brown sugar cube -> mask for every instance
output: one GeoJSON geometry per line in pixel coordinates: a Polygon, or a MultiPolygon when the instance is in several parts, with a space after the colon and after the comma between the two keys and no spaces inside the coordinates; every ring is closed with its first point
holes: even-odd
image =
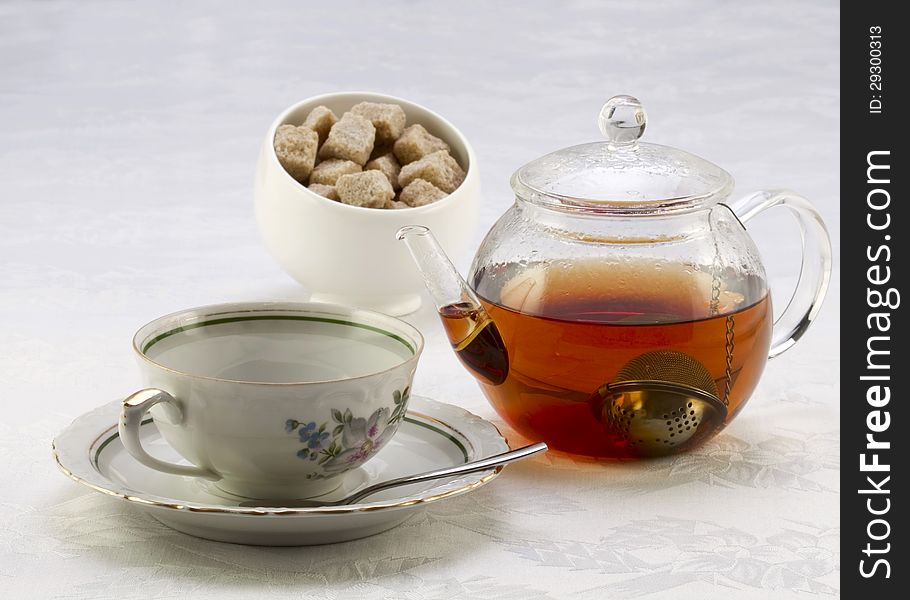
{"type": "Polygon", "coordinates": [[[445,192],[423,179],[415,179],[403,188],[400,194],[399,201],[410,207],[424,206],[447,196],[445,192]]]}
{"type": "Polygon", "coordinates": [[[437,151],[402,167],[398,177],[400,186],[405,187],[416,179],[423,179],[446,193],[452,193],[465,178],[464,172],[455,160],[445,151],[437,151]]]}
{"type": "Polygon", "coordinates": [[[376,144],[383,144],[393,142],[401,136],[404,130],[406,122],[406,116],[400,105],[368,102],[361,102],[352,107],[351,112],[370,120],[376,130],[376,144]]]}
{"type": "Polygon", "coordinates": [[[343,175],[362,172],[361,166],[354,162],[348,160],[334,159],[328,159],[317,164],[310,175],[309,182],[311,184],[335,185],[338,178],[343,175]]]}
{"type": "Polygon", "coordinates": [[[339,200],[336,189],[333,185],[328,185],[317,183],[313,183],[308,186],[308,189],[328,199],[337,201],[339,200]]]}
{"type": "Polygon", "coordinates": [[[452,173],[452,177],[451,181],[454,189],[457,189],[464,181],[466,177],[466,173],[461,167],[455,159],[448,154],[446,154],[444,158],[452,173]]]}
{"type": "Polygon", "coordinates": [[[365,164],[364,170],[377,170],[383,173],[389,180],[394,190],[400,189],[398,178],[401,168],[398,162],[395,158],[393,154],[390,153],[372,160],[365,164]]]}
{"type": "Polygon", "coordinates": [[[376,130],[372,123],[364,117],[348,112],[343,115],[339,121],[332,126],[325,142],[319,150],[318,155],[320,159],[338,158],[352,161],[362,166],[368,161],[374,145],[376,130]]]}
{"type": "Polygon", "coordinates": [[[339,120],[332,110],[322,105],[320,105],[311,110],[302,125],[314,131],[318,134],[319,146],[324,143],[332,126],[339,120]]]}
{"type": "Polygon", "coordinates": [[[280,164],[298,182],[305,183],[314,166],[318,144],[318,135],[310,129],[287,124],[278,127],[274,141],[275,151],[280,164]]]}
{"type": "Polygon", "coordinates": [[[420,159],[429,154],[442,150],[448,152],[450,148],[446,142],[432,135],[422,126],[417,123],[406,128],[400,137],[394,142],[394,153],[400,164],[405,165],[420,159]]]}
{"type": "Polygon", "coordinates": [[[372,170],[359,173],[340,176],[336,184],[336,188],[340,201],[346,204],[370,208],[386,208],[390,207],[395,194],[388,179],[379,171],[372,170]]]}

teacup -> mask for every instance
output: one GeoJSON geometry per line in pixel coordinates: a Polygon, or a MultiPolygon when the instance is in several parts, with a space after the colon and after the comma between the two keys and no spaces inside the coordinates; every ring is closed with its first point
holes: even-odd
{"type": "Polygon", "coordinates": [[[124,446],[137,461],[157,471],[212,480],[224,492],[251,498],[283,499],[312,497],[327,493],[341,484],[344,474],[371,459],[395,433],[405,413],[412,379],[424,342],[419,330],[398,319],[375,312],[322,303],[225,303],[190,309],[156,319],[139,329],[132,342],[147,387],[125,398],[118,429],[124,446]],[[139,429],[148,411],[165,440],[192,465],[169,463],[153,457],[142,448],[139,429]]]}

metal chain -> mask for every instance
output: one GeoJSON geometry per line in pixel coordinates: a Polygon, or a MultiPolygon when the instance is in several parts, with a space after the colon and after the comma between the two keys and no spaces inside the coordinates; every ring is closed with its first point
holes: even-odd
{"type": "MultiPolygon", "coordinates": [[[[735,345],[735,320],[733,314],[726,316],[725,329],[725,345],[726,357],[724,379],[724,394],[722,400],[725,405],[729,405],[729,398],[732,387],[733,356],[735,345]]],[[[715,253],[712,266],[712,295],[710,305],[711,316],[717,316],[720,308],[720,302],[721,282],[719,274],[722,268],[720,250],[713,224],[709,215],[709,227],[714,237],[715,253]]]]}
{"type": "Polygon", "coordinates": [[[735,321],[733,315],[728,315],[726,319],[726,343],[725,347],[726,351],[725,386],[723,401],[725,405],[729,405],[729,398],[732,386],[733,355],[735,344],[735,321]]]}
{"type": "Polygon", "coordinates": [[[720,262],[719,249],[715,241],[715,255],[712,267],[712,296],[710,304],[710,312],[711,316],[715,316],[719,313],[721,282],[717,274],[721,266],[720,262]]]}

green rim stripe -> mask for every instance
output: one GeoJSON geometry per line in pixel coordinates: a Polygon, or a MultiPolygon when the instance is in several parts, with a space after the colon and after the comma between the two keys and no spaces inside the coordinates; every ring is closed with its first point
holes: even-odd
{"type": "MultiPolygon", "coordinates": [[[[102,442],[98,447],[92,459],[93,464],[96,469],[99,469],[98,462],[102,452],[111,442],[119,437],[119,431],[117,431],[102,442]]],[[[140,426],[143,426],[153,422],[153,418],[149,417],[141,422],[140,426]]]]}
{"type": "Polygon", "coordinates": [[[461,452],[466,463],[469,459],[468,453],[463,444],[457,438],[446,432],[430,424],[407,417],[405,417],[404,421],[423,427],[440,435],[452,442],[461,452]]]}
{"type": "MultiPolygon", "coordinates": [[[[461,441],[450,434],[430,424],[406,416],[403,420],[409,423],[423,427],[438,434],[452,442],[461,452],[466,463],[469,459],[468,453],[461,441]]],[[[92,459],[93,464],[96,469],[100,469],[99,464],[99,459],[102,452],[109,444],[119,437],[119,432],[114,432],[99,445],[92,459]]],[[[149,424],[153,422],[153,418],[147,418],[141,422],[141,426],[149,424]]]]}
{"type": "Polygon", "coordinates": [[[213,319],[178,327],[158,335],[147,342],[141,349],[142,353],[146,354],[150,348],[160,341],[179,333],[207,326],[249,321],[271,320],[302,321],[325,323],[355,327],[384,335],[397,341],[403,345],[413,354],[416,350],[409,341],[396,334],[373,326],[342,319],[336,319],[325,317],[294,315],[252,315],[248,316],[242,316],[213,319]]]}

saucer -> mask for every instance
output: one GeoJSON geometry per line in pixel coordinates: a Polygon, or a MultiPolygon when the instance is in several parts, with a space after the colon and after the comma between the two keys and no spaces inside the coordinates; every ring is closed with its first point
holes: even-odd
{"type": "MultiPolygon", "coordinates": [[[[168,474],[146,468],[128,455],[116,430],[122,402],[115,400],[79,417],[53,440],[53,452],[59,468],[72,479],[96,491],[126,500],[171,528],[198,537],[232,543],[281,546],[323,544],[357,539],[385,531],[407,520],[426,504],[475,490],[498,475],[502,467],[449,479],[409,485],[380,492],[355,505],[318,507],[268,506],[250,506],[250,499],[227,495],[194,478],[168,474]]],[[[368,463],[350,472],[340,487],[322,497],[333,501],[380,481],[464,463],[509,450],[507,442],[492,423],[457,407],[412,394],[406,416],[394,438],[368,463]]],[[[159,459],[188,464],[163,440],[150,418],[140,426],[142,445],[159,459]]]]}

